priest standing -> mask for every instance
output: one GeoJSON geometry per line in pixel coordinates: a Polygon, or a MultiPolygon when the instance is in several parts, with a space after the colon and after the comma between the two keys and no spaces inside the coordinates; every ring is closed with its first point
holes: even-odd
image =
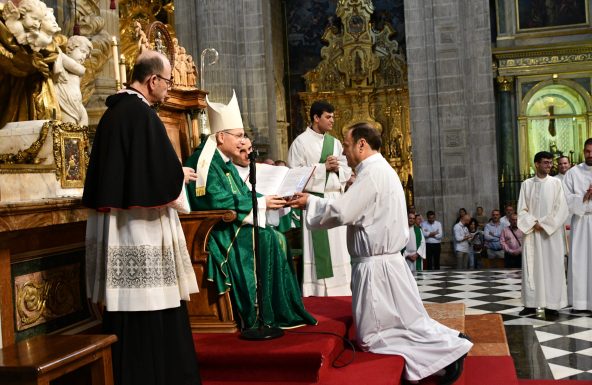
{"type": "MultiPolygon", "coordinates": [[[[326,101],[316,101],[311,105],[310,112],[311,125],[294,140],[289,149],[288,162],[289,167],[316,166],[315,171],[305,190],[310,193],[320,197],[337,198],[344,192],[347,183],[351,176],[351,171],[342,155],[342,146],[339,140],[329,134],[333,127],[334,119],[334,107],[326,101]]],[[[346,248],[346,227],[338,227],[330,229],[310,229],[303,220],[303,274],[302,291],[304,296],[344,296],[351,295],[350,283],[351,271],[351,260],[346,248]]]]}
{"type": "Polygon", "coordinates": [[[570,211],[573,215],[571,225],[571,240],[570,257],[568,269],[568,296],[574,312],[592,310],[592,179],[592,137],[584,142],[584,155],[585,161],[567,171],[563,180],[566,197],[570,211]]]}
{"type": "Polygon", "coordinates": [[[467,336],[445,326],[430,318],[422,303],[416,282],[401,253],[409,238],[409,229],[407,225],[405,197],[401,183],[396,173],[379,152],[381,141],[379,132],[366,123],[355,124],[348,132],[344,140],[344,152],[351,167],[355,167],[356,179],[345,194],[335,199],[321,198],[307,194],[301,194],[291,203],[292,207],[307,208],[305,220],[311,228],[330,228],[347,225],[348,251],[352,257],[352,310],[359,344],[363,350],[381,354],[401,355],[405,360],[405,379],[417,381],[445,369],[439,384],[451,384],[461,375],[464,358],[472,346],[467,336]]]}
{"type": "Polygon", "coordinates": [[[171,67],[166,56],[154,51],[145,51],[136,59],[129,87],[106,99],[107,109],[97,127],[87,173],[82,201],[90,209],[86,229],[86,262],[87,292],[92,301],[106,306],[103,316],[103,333],[117,335],[118,341],[112,346],[114,381],[115,385],[164,385],[175,384],[196,385],[201,383],[186,305],[191,293],[198,292],[196,276],[193,270],[184,235],[174,202],[185,196],[184,181],[196,177],[194,170],[183,169],[162,122],[151,105],[164,101],[171,84],[171,67]]]}
{"type": "Polygon", "coordinates": [[[553,155],[545,151],[535,153],[534,162],[536,172],[535,176],[524,181],[521,186],[518,204],[518,228],[524,233],[522,259],[522,300],[525,308],[518,314],[523,315],[534,314],[537,307],[545,308],[546,315],[557,315],[559,309],[567,306],[567,291],[564,264],[564,238],[562,228],[568,213],[568,208],[560,179],[549,176],[553,161],[553,155]]]}
{"type": "Polygon", "coordinates": [[[414,273],[419,270],[421,271],[423,260],[426,256],[426,251],[425,240],[422,233],[421,227],[416,222],[416,214],[412,213],[408,213],[409,239],[406,246],[402,252],[410,269],[414,273]]]}

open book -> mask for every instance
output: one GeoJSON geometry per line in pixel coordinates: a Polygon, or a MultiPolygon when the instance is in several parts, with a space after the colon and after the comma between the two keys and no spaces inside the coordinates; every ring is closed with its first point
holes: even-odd
{"type": "Polygon", "coordinates": [[[283,166],[277,166],[260,163],[256,163],[257,178],[256,183],[256,191],[261,194],[266,195],[276,195],[282,197],[290,197],[298,192],[302,192],[314,172],[315,166],[291,168],[283,166]]]}

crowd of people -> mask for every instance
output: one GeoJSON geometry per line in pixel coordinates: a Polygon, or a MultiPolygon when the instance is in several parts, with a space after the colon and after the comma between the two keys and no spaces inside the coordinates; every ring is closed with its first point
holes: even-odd
{"type": "MultiPolygon", "coordinates": [[[[499,209],[492,209],[490,218],[484,214],[484,207],[477,207],[473,215],[469,214],[465,208],[459,209],[457,218],[451,230],[452,249],[456,260],[455,269],[475,269],[493,267],[521,268],[522,241],[523,233],[517,226],[517,215],[512,205],[508,204],[505,208],[505,213],[503,217],[499,209]]],[[[414,219],[413,228],[421,239],[416,241],[425,243],[424,251],[419,256],[423,263],[416,263],[416,270],[440,270],[441,245],[443,238],[442,224],[436,218],[435,212],[430,210],[426,213],[427,221],[411,205],[408,209],[411,227],[411,215],[414,219]]],[[[416,257],[406,257],[415,262],[416,257]]]]}
{"type": "MultiPolygon", "coordinates": [[[[293,196],[257,195],[255,207],[249,181],[251,141],[246,137],[236,94],[228,104],[207,101],[211,133],[182,166],[152,105],[163,101],[173,82],[171,65],[165,55],[147,49],[137,58],[129,86],[106,100],[108,107],[97,128],[86,179],[83,202],[90,210],[87,228],[87,286],[90,299],[105,306],[103,332],[116,334],[119,340],[113,347],[114,384],[201,384],[185,303],[198,288],[177,212],[230,209],[237,213],[236,220],[217,224],[209,234],[206,279],[220,293],[229,293],[241,329],[286,328],[317,324],[317,320],[304,308],[303,296],[352,295],[352,313],[360,348],[374,353],[402,355],[405,359],[404,377],[411,382],[436,374],[441,385],[453,384],[462,373],[464,359],[472,346],[470,338],[433,320],[424,309],[412,271],[423,269],[439,269],[443,229],[433,210],[426,213],[426,220],[412,208],[406,208],[404,191],[397,174],[381,154],[381,134],[367,122],[348,127],[342,143],[331,135],[335,110],[328,102],[316,101],[310,108],[311,125],[291,144],[287,163],[289,167],[316,166],[304,191],[293,196]],[[302,210],[304,277],[301,287],[288,259],[280,222],[293,210],[302,210]],[[255,239],[259,239],[260,254],[256,255],[255,239]]],[[[538,175],[524,182],[516,213],[511,205],[506,206],[504,216],[495,208],[489,219],[479,207],[472,217],[462,208],[453,229],[457,268],[479,267],[480,260],[504,260],[506,267],[523,267],[524,314],[539,306],[554,312],[570,303],[576,311],[592,309],[592,265],[589,261],[592,187],[592,138],[584,143],[585,162],[566,172],[562,180],[548,176],[551,159],[548,153],[538,153],[534,160],[538,175]],[[568,211],[573,214],[568,286],[562,266],[565,247],[563,231],[568,211]]]]}

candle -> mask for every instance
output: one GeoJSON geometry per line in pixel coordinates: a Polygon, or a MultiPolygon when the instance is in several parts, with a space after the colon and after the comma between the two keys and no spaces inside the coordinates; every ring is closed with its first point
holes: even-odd
{"type": "Polygon", "coordinates": [[[125,58],[124,54],[122,54],[120,55],[119,64],[119,69],[122,87],[124,87],[127,82],[127,76],[126,71],[125,58]]]}
{"type": "Polygon", "coordinates": [[[116,88],[118,88],[121,86],[119,70],[118,57],[117,38],[114,36],[112,36],[112,46],[113,66],[115,76],[116,84],[116,88]]]}

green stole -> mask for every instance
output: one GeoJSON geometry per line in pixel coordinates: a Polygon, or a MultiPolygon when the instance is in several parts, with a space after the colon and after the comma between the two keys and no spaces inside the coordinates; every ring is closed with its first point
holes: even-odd
{"type": "MultiPolygon", "coordinates": [[[[418,250],[421,244],[422,234],[421,228],[417,226],[414,225],[413,228],[415,233],[416,245],[416,251],[418,250]]],[[[416,259],[416,269],[419,271],[423,270],[422,269],[422,259],[421,257],[416,259]]],[[[401,255],[405,252],[406,248],[405,246],[401,251],[401,255]]]]}
{"type": "MultiPolygon", "coordinates": [[[[413,227],[414,229],[416,241],[416,250],[418,250],[421,244],[422,236],[422,232],[420,227],[414,225],[413,227]]],[[[421,272],[423,263],[421,257],[420,257],[416,259],[416,270],[421,272]]]]}
{"type": "MultiPolygon", "coordinates": [[[[326,229],[316,229],[311,230],[313,250],[314,252],[316,275],[317,279],[321,279],[333,277],[333,274],[328,233],[326,229]]],[[[335,138],[328,134],[325,134],[324,137],[322,150],[319,163],[325,163],[328,156],[332,155],[334,148],[334,142],[335,138]]],[[[324,193],[313,193],[315,196],[324,197],[324,193]]],[[[326,181],[328,180],[330,172],[326,172],[326,181]]]]}

